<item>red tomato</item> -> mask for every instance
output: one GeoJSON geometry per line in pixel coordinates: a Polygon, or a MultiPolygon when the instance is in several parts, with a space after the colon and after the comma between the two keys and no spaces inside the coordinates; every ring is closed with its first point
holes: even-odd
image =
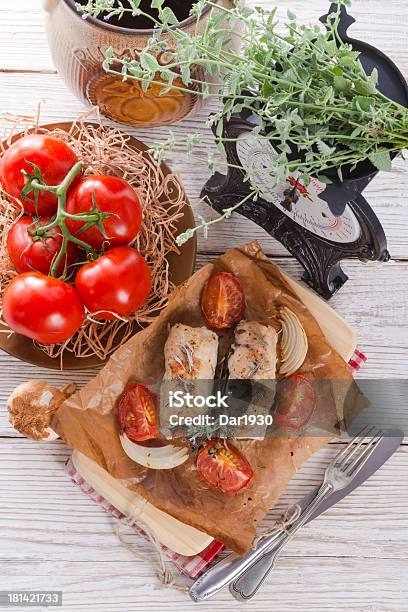
{"type": "Polygon", "coordinates": [[[316,408],[316,396],[314,388],[311,382],[299,374],[278,382],[275,404],[276,410],[274,414],[274,423],[279,426],[297,430],[303,428],[310,420],[316,408]]]}
{"type": "Polygon", "coordinates": [[[0,162],[0,181],[6,193],[20,201],[25,211],[30,214],[51,215],[57,211],[57,198],[55,194],[47,192],[40,192],[38,199],[38,211],[35,206],[34,194],[30,193],[26,197],[31,201],[25,201],[21,195],[27,180],[21,170],[33,173],[33,168],[28,162],[36,164],[40,170],[45,183],[50,186],[55,186],[61,183],[67,174],[78,161],[76,154],[66,143],[46,135],[37,134],[23,137],[14,142],[5,152],[0,162]]]}
{"type": "MultiPolygon", "coordinates": [[[[62,243],[62,236],[58,227],[53,228],[50,232],[51,236],[33,241],[33,237],[28,233],[28,229],[35,229],[33,218],[30,216],[23,216],[17,222],[12,225],[7,238],[7,246],[9,255],[18,273],[33,271],[39,271],[48,276],[54,257],[59,253],[62,243]]],[[[79,258],[79,251],[73,243],[68,243],[67,252],[58,269],[58,275],[63,275],[66,263],[67,269],[79,258]]],[[[39,223],[42,227],[49,222],[51,218],[44,217],[39,219],[39,223]]]]}
{"type": "Polygon", "coordinates": [[[156,395],[151,392],[148,388],[140,384],[134,384],[127,387],[119,402],[118,411],[118,417],[122,433],[126,434],[129,439],[135,442],[140,442],[158,438],[157,400],[156,395]]]}
{"type": "Polygon", "coordinates": [[[60,343],[70,338],[80,327],[84,319],[84,308],[72,286],[60,280],[42,274],[38,272],[28,272],[15,277],[7,287],[3,295],[2,311],[4,320],[12,330],[18,333],[44,344],[60,343]]]}
{"type": "Polygon", "coordinates": [[[227,329],[242,320],[245,312],[245,298],[243,289],[240,282],[233,274],[225,272],[220,272],[213,275],[207,282],[204,288],[201,299],[201,304],[202,312],[209,326],[216,329],[227,329]]]}
{"type": "Polygon", "coordinates": [[[229,442],[224,444],[221,440],[214,439],[207,442],[204,448],[199,452],[196,463],[197,469],[201,476],[209,485],[220,490],[225,493],[236,493],[249,484],[253,477],[253,472],[249,463],[236,448],[232,446],[229,442]]]}
{"type": "Polygon", "coordinates": [[[89,176],[80,182],[70,195],[67,201],[67,212],[73,214],[88,212],[92,211],[95,201],[97,208],[102,212],[112,214],[103,221],[106,237],[96,225],[80,231],[84,223],[71,220],[67,220],[67,225],[72,234],[76,235],[82,240],[100,251],[106,242],[112,247],[117,246],[128,245],[134,241],[140,230],[142,222],[142,210],[138,196],[130,185],[123,179],[111,176],[89,176]]]}
{"type": "Polygon", "coordinates": [[[110,250],[95,261],[81,267],[76,277],[76,288],[83,302],[91,313],[97,313],[97,317],[113,320],[115,316],[111,312],[124,316],[134,312],[147,301],[151,287],[151,275],[146,262],[137,250],[129,247],[117,247],[110,250]]]}

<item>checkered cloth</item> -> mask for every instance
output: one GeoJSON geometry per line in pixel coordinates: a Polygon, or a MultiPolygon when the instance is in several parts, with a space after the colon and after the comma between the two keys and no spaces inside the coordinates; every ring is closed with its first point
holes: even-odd
{"type": "Polygon", "coordinates": [[[367,359],[365,355],[356,349],[356,350],[353,356],[349,361],[349,365],[352,370],[356,372],[360,370],[362,366],[366,363],[367,359]]]}
{"type": "MultiPolygon", "coordinates": [[[[220,541],[213,540],[206,548],[197,555],[190,557],[183,556],[163,546],[162,549],[165,554],[175,565],[180,572],[194,578],[223,550],[224,546],[220,541]]],[[[71,459],[68,459],[65,466],[66,473],[76,485],[106,512],[110,514],[117,520],[124,518],[124,515],[93,488],[86,481],[77,471],[71,459]]],[[[140,530],[136,530],[141,534],[140,530]]]]}
{"type": "MultiPolygon", "coordinates": [[[[224,545],[217,540],[213,540],[208,547],[198,554],[192,557],[187,557],[174,552],[163,546],[162,549],[165,554],[174,564],[179,571],[183,574],[193,578],[197,577],[220,552],[224,549],[224,545]]],[[[68,459],[66,466],[66,472],[73,482],[86,494],[105,511],[113,516],[117,520],[124,518],[123,514],[111,504],[92,487],[86,481],[78,472],[74,466],[71,459],[68,459]]],[[[359,371],[366,361],[366,358],[360,351],[356,350],[352,358],[349,362],[350,368],[354,371],[359,371]]]]}

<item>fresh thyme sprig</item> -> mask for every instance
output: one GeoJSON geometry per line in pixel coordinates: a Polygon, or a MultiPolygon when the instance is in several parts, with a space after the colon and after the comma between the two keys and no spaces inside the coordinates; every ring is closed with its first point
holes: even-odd
{"type": "MultiPolygon", "coordinates": [[[[378,89],[378,75],[375,69],[369,76],[363,70],[358,53],[340,39],[338,32],[341,4],[350,4],[350,0],[339,0],[337,11],[329,17],[327,27],[300,25],[290,10],[283,32],[276,18],[276,9],[252,8],[237,4],[231,9],[210,0],[199,0],[190,12],[198,17],[206,7],[211,9],[205,27],[190,34],[177,27],[177,18],[162,0],[153,0],[151,19],[155,34],[137,59],[117,58],[112,50],[108,51],[104,65],[105,71],[140,81],[145,91],[153,83],[163,84],[162,94],[174,88],[188,93],[193,88],[198,96],[218,99],[222,108],[208,121],[214,127],[220,148],[224,146],[224,126],[233,114],[246,110],[258,117],[258,125],[251,135],[256,140],[261,134],[266,147],[270,141],[278,155],[268,155],[271,186],[278,186],[287,176],[297,173],[307,185],[313,176],[326,183],[343,178],[344,170],[354,170],[361,161],[369,160],[378,170],[391,171],[393,154],[400,154],[408,145],[408,109],[383,95],[378,89]],[[168,63],[163,66],[157,62],[157,52],[167,50],[168,63]],[[229,43],[240,37],[241,52],[236,54],[229,43]]],[[[126,11],[138,16],[141,0],[88,0],[86,4],[77,3],[84,15],[122,16],[126,11]]],[[[196,147],[212,135],[186,136],[184,142],[191,157],[196,147]]],[[[175,143],[172,138],[154,149],[158,159],[173,151],[175,143]]],[[[179,244],[190,238],[200,227],[207,231],[211,222],[204,222],[178,238],[179,244]]],[[[255,170],[250,166],[242,169],[249,183],[255,170]]],[[[234,211],[228,208],[220,218],[227,218],[234,211]]],[[[211,168],[215,162],[210,155],[208,162],[211,168]]]]}

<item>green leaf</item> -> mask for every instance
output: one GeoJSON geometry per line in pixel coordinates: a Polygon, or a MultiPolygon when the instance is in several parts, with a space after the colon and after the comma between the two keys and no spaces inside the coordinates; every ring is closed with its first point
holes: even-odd
{"type": "Polygon", "coordinates": [[[140,62],[143,69],[154,73],[158,71],[161,68],[155,57],[147,52],[148,51],[143,51],[140,55],[140,62]]]}
{"type": "Polygon", "coordinates": [[[331,147],[321,140],[318,140],[316,143],[319,152],[322,156],[326,157],[333,154],[335,152],[335,148],[331,147]]]}
{"type": "Polygon", "coordinates": [[[347,91],[351,88],[351,84],[345,77],[341,76],[335,76],[334,81],[334,87],[337,92],[343,92],[347,91]]]}
{"type": "Polygon", "coordinates": [[[372,107],[376,106],[375,105],[375,101],[372,97],[362,96],[357,96],[353,98],[352,107],[360,112],[371,112],[372,107]]]}
{"type": "Polygon", "coordinates": [[[151,8],[156,9],[161,9],[164,3],[164,0],[151,0],[151,8]]]}
{"type": "Polygon", "coordinates": [[[350,138],[355,138],[359,136],[363,133],[363,128],[358,126],[353,131],[350,136],[352,137],[350,138]]]}
{"type": "Polygon", "coordinates": [[[128,0],[131,7],[135,12],[139,9],[141,2],[141,0],[128,0]]]}
{"type": "Polygon", "coordinates": [[[275,90],[274,86],[269,82],[265,81],[263,84],[262,93],[264,97],[267,97],[272,96],[275,90]]]}
{"type": "Polygon", "coordinates": [[[179,21],[172,9],[169,7],[165,7],[164,9],[160,11],[160,18],[163,24],[164,23],[170,25],[175,25],[179,23],[179,21]]]}
{"type": "Polygon", "coordinates": [[[322,101],[322,104],[325,105],[330,101],[331,101],[334,95],[334,92],[333,87],[329,86],[327,90],[322,101]]]}
{"type": "Polygon", "coordinates": [[[373,68],[372,72],[369,78],[372,83],[376,86],[378,85],[379,79],[378,69],[377,68],[373,68]]]}
{"type": "Polygon", "coordinates": [[[339,62],[340,65],[344,67],[353,69],[356,65],[356,59],[348,54],[347,55],[340,57],[339,62]]]}
{"type": "Polygon", "coordinates": [[[380,149],[375,152],[369,155],[369,159],[374,166],[379,170],[388,172],[392,170],[392,162],[390,154],[388,150],[384,149],[380,149]]]}
{"type": "Polygon", "coordinates": [[[324,175],[317,175],[316,178],[320,183],[329,185],[330,184],[334,183],[333,182],[330,178],[324,175]]]}
{"type": "Polygon", "coordinates": [[[377,93],[377,89],[376,84],[375,84],[368,79],[365,81],[359,80],[354,82],[354,88],[355,92],[356,92],[363,95],[364,96],[368,96],[372,94],[376,94],[377,93]]]}
{"type": "Polygon", "coordinates": [[[184,85],[189,85],[191,81],[190,66],[188,65],[184,65],[181,70],[182,80],[184,85]]]}
{"type": "Polygon", "coordinates": [[[222,138],[223,137],[224,129],[224,123],[223,121],[219,121],[216,126],[216,135],[218,138],[222,138]]]}

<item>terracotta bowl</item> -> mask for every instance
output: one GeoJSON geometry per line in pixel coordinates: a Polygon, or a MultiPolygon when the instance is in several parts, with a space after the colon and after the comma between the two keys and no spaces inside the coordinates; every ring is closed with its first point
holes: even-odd
{"type": "MultiPolygon", "coordinates": [[[[11,355],[25,362],[42,367],[53,369],[61,369],[61,360],[49,357],[28,338],[15,333],[11,334],[0,333],[0,348],[11,355]]],[[[191,239],[180,248],[181,254],[170,253],[168,257],[170,276],[170,280],[177,286],[190,277],[194,269],[196,254],[196,239],[191,239]]],[[[83,358],[77,358],[71,353],[67,352],[63,357],[63,370],[71,370],[100,367],[104,362],[95,356],[83,358]]],[[[187,229],[194,226],[194,217],[187,196],[183,210],[183,215],[178,222],[177,229],[179,234],[187,229]]],[[[61,129],[67,131],[71,129],[73,123],[53,123],[41,127],[50,130],[61,129]]],[[[131,136],[128,144],[137,151],[146,151],[149,147],[131,136]]],[[[171,174],[171,169],[163,162],[162,168],[165,175],[171,174]]],[[[12,142],[16,140],[22,135],[16,134],[12,142]]]]}
{"type": "MultiPolygon", "coordinates": [[[[59,73],[71,91],[87,105],[98,106],[102,114],[120,123],[136,126],[160,126],[173,124],[196,112],[201,106],[204,100],[192,89],[186,93],[173,88],[163,95],[163,88],[159,85],[153,85],[145,92],[138,81],[130,78],[125,81],[117,74],[107,73],[103,67],[107,49],[112,48],[116,58],[139,61],[141,52],[154,35],[154,29],[134,29],[134,23],[139,21],[140,27],[151,27],[149,20],[143,25],[140,20],[125,16],[120,20],[113,18],[107,21],[89,16],[85,20],[76,8],[77,0],[43,0],[43,5],[47,13],[46,24],[47,38],[53,61],[59,73]]],[[[205,7],[198,21],[192,16],[188,16],[191,3],[186,0],[167,0],[166,5],[172,7],[182,20],[177,27],[186,33],[193,35],[195,31],[203,32],[207,25],[211,10],[210,6],[205,7]]],[[[234,37],[229,36],[225,44],[234,51],[239,42],[234,37]]],[[[166,65],[166,52],[159,51],[156,58],[160,65],[166,65]]],[[[220,5],[229,8],[233,7],[233,0],[214,0],[220,5]]],[[[142,0],[141,9],[149,11],[150,0],[142,0]]],[[[171,46],[175,44],[172,38],[163,34],[163,38],[171,46]]],[[[121,68],[120,62],[111,66],[120,72],[121,68]]],[[[212,80],[209,74],[207,80],[212,80]]]]}

